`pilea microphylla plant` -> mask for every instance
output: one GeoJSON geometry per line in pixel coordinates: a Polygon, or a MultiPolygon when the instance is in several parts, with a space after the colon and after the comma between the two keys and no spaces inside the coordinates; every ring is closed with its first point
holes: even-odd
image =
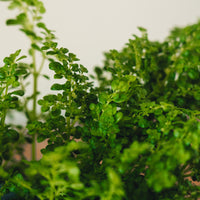
{"type": "Polygon", "coordinates": [[[164,42],[149,41],[146,29],[140,27],[141,36],[134,35],[121,51],[112,50],[105,54],[104,66],[95,68],[96,75],[91,77],[100,83],[95,87],[87,74],[87,68],[80,64],[78,58],[66,48],[58,47],[54,34],[42,21],[42,15],[46,12],[41,0],[1,0],[9,3],[9,9],[18,9],[18,14],[15,18],[7,20],[7,25],[17,25],[30,41],[30,46],[28,54],[29,62],[25,62],[26,56],[21,55],[19,49],[3,60],[3,64],[0,68],[0,196],[2,200],[10,199],[33,200],[136,200],[140,199],[145,200],[198,199],[200,192],[198,184],[200,177],[199,169],[200,165],[200,157],[199,153],[200,139],[200,22],[183,28],[175,28],[164,42]],[[55,83],[50,87],[53,92],[41,98],[37,98],[40,92],[38,88],[38,78],[44,78],[48,79],[48,75],[42,73],[42,69],[48,63],[49,68],[54,74],[55,83]],[[21,112],[26,118],[26,126],[13,124],[8,120],[10,115],[16,111],[21,112]],[[43,155],[39,161],[36,157],[36,144],[47,140],[47,145],[41,151],[43,155]],[[32,158],[29,162],[24,155],[24,145],[29,143],[32,145],[32,158]],[[27,95],[28,82],[33,82],[33,90],[31,95],[27,95]]]}

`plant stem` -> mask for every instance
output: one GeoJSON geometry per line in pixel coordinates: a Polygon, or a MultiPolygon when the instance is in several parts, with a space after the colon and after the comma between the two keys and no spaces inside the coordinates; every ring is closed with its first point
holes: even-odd
{"type": "MultiPolygon", "coordinates": [[[[5,121],[7,109],[6,108],[3,112],[3,116],[1,122],[1,126],[4,127],[5,125],[5,121]]],[[[6,96],[8,92],[8,86],[6,86],[5,95],[6,96]]]]}
{"type": "MultiPolygon", "coordinates": [[[[33,53],[32,52],[33,64],[33,110],[32,108],[33,114],[33,120],[37,119],[37,101],[38,85],[38,77],[44,65],[45,60],[45,56],[43,54],[43,58],[38,72],[36,66],[36,60],[35,51],[36,50],[32,49],[33,53]]],[[[36,156],[36,140],[37,138],[35,133],[32,137],[32,159],[33,161],[37,159],[36,156]]]]}
{"type": "Polygon", "coordinates": [[[32,161],[35,161],[36,159],[36,137],[35,133],[32,137],[32,161]]]}
{"type": "MultiPolygon", "coordinates": [[[[33,66],[33,71],[34,69],[33,76],[33,107],[32,109],[33,119],[34,121],[37,117],[37,94],[38,78],[38,74],[36,68],[36,64],[35,51],[36,50],[32,49],[33,66]]],[[[36,160],[36,135],[35,133],[32,137],[32,159],[33,161],[36,160]]]]}

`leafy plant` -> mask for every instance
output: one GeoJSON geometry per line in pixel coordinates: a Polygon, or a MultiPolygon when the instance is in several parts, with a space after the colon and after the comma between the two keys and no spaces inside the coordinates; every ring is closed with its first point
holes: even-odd
{"type": "Polygon", "coordinates": [[[99,86],[95,87],[87,74],[87,68],[80,64],[78,58],[66,48],[58,47],[54,33],[42,22],[42,15],[46,12],[41,0],[0,0],[9,2],[9,9],[16,9],[20,12],[15,18],[7,20],[7,25],[17,25],[30,41],[30,48],[27,56],[31,62],[24,62],[26,56],[20,56],[20,49],[4,59],[4,63],[0,70],[0,193],[1,199],[27,199],[54,200],[65,199],[102,200],[157,199],[161,200],[176,199],[198,199],[200,192],[196,182],[200,181],[199,171],[200,161],[199,151],[200,143],[200,76],[200,22],[183,28],[174,28],[169,36],[164,42],[149,41],[146,29],[139,27],[142,36],[134,35],[121,51],[111,50],[105,54],[104,66],[95,68],[96,75],[92,77],[99,81],[99,86]],[[38,100],[38,78],[44,78],[49,79],[48,75],[41,73],[46,61],[49,63],[49,69],[53,71],[55,83],[50,87],[53,92],[38,100]],[[25,126],[9,123],[9,114],[15,111],[20,112],[25,115],[27,121],[25,126]],[[48,144],[42,151],[43,156],[40,160],[36,160],[36,142],[41,142],[46,140],[48,144]],[[26,160],[23,150],[27,143],[32,143],[32,157],[31,161],[26,160]],[[33,90],[31,95],[27,96],[28,84],[32,80],[33,90]]]}

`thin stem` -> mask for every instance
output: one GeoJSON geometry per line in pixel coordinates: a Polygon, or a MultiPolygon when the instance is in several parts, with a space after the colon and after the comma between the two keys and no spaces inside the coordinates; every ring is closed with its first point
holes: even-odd
{"type": "MultiPolygon", "coordinates": [[[[33,115],[33,119],[34,121],[37,117],[37,101],[38,85],[38,76],[40,73],[44,65],[45,60],[45,56],[43,54],[43,58],[39,69],[37,73],[36,62],[35,50],[33,49],[32,48],[33,53],[32,51],[33,65],[33,109],[32,107],[33,115]]],[[[35,133],[32,137],[32,159],[33,161],[37,159],[36,156],[36,135],[35,133]]]]}
{"type": "Polygon", "coordinates": [[[32,161],[35,161],[36,159],[36,137],[35,133],[32,137],[32,161]]]}
{"type": "Polygon", "coordinates": [[[44,65],[46,58],[44,54],[41,56],[43,56],[40,67],[38,71],[38,74],[40,74],[44,65]]]}
{"type": "MultiPolygon", "coordinates": [[[[3,112],[3,116],[1,122],[2,127],[6,126],[5,125],[5,121],[7,109],[6,108],[3,112]]],[[[8,86],[6,84],[5,97],[7,95],[8,91],[8,86]]]]}
{"type": "MultiPolygon", "coordinates": [[[[34,69],[33,74],[33,107],[32,109],[33,119],[34,121],[37,117],[37,95],[38,79],[38,75],[36,67],[36,60],[35,51],[36,50],[32,49],[33,66],[33,71],[34,69]]],[[[35,133],[32,137],[32,159],[33,161],[36,160],[36,137],[35,133]]]]}
{"type": "MultiPolygon", "coordinates": [[[[37,91],[38,75],[36,67],[36,58],[35,51],[32,47],[32,52],[33,76],[33,104],[32,111],[31,120],[35,120],[37,117],[37,91]]],[[[33,161],[36,160],[36,137],[35,133],[32,137],[32,159],[33,161]]],[[[26,26],[28,25],[28,28],[30,28],[33,32],[34,26],[34,17],[32,17],[32,21],[29,17],[26,24],[27,25],[23,25],[26,26]]],[[[21,6],[22,4],[22,9],[26,14],[28,17],[28,8],[27,6],[23,6],[23,2],[20,0],[21,6]]],[[[32,45],[34,42],[34,40],[31,36],[29,37],[32,45]]]]}

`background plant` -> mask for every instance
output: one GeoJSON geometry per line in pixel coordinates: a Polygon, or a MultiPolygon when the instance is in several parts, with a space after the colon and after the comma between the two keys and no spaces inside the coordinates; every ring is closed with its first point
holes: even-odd
{"type": "Polygon", "coordinates": [[[16,18],[7,20],[7,25],[19,25],[21,31],[25,33],[31,42],[29,54],[32,59],[31,63],[19,63],[25,56],[19,57],[20,50],[4,59],[4,65],[0,69],[1,102],[0,107],[1,127],[1,158],[2,162],[0,170],[2,199],[10,198],[25,199],[99,199],[103,200],[132,199],[197,199],[199,195],[199,188],[191,182],[199,179],[199,147],[200,143],[199,100],[200,96],[199,79],[199,48],[200,26],[199,22],[184,28],[175,28],[167,39],[162,43],[149,40],[146,29],[140,27],[141,36],[133,36],[121,51],[112,50],[105,54],[104,66],[95,68],[96,74],[93,78],[99,80],[99,86],[95,88],[89,80],[86,68],[78,62],[78,58],[66,48],[58,47],[53,33],[40,21],[45,10],[41,1],[11,0],[9,8],[18,8],[19,14],[16,18]],[[45,60],[49,62],[49,67],[54,73],[54,79],[58,80],[51,87],[52,92],[38,100],[42,113],[37,112],[38,79],[41,75],[45,60]],[[27,123],[26,127],[15,126],[5,123],[6,115],[12,108],[26,113],[27,123]],[[47,139],[48,145],[42,150],[43,156],[41,160],[35,161],[35,146],[36,138],[39,143],[47,139]],[[32,147],[32,161],[25,160],[21,144],[31,139],[32,147]],[[26,82],[28,76],[33,76],[33,91],[32,96],[21,98],[26,92],[26,82]],[[20,162],[15,160],[16,149],[21,156],[20,162]],[[41,63],[37,66],[36,55],[43,57],[41,63]],[[27,107],[32,102],[32,108],[27,107]],[[16,197],[11,197],[13,193],[16,197]]]}

